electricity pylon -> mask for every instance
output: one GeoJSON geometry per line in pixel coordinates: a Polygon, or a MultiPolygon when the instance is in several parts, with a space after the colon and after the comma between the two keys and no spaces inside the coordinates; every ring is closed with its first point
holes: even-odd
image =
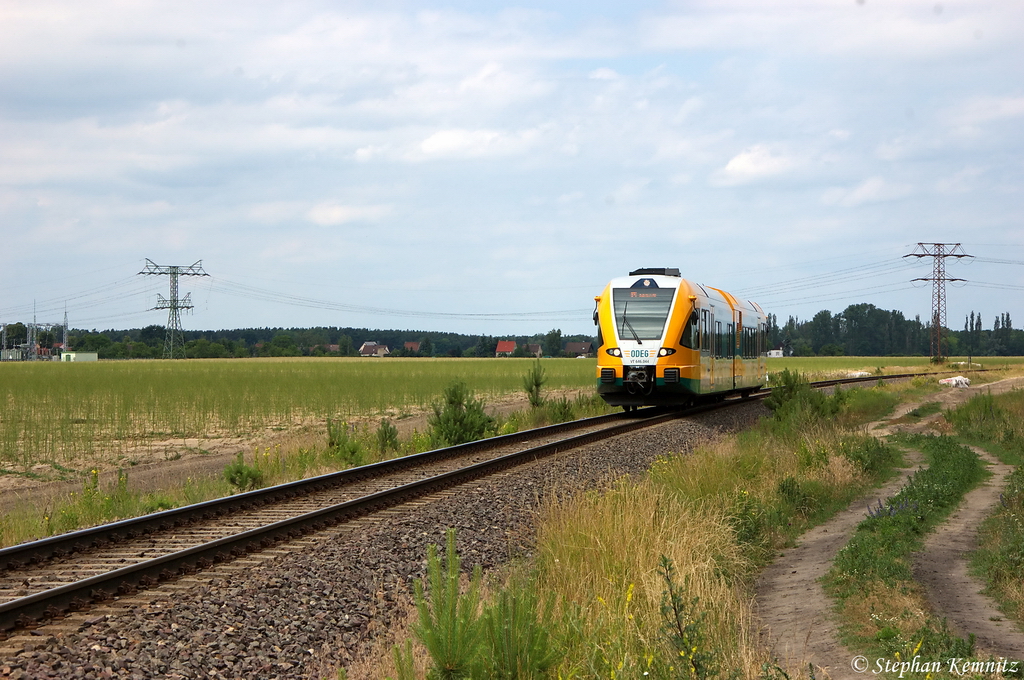
{"type": "Polygon", "coordinates": [[[932,361],[939,362],[943,357],[943,330],[946,320],[945,282],[950,281],[965,281],[965,279],[945,277],[945,259],[951,257],[959,259],[967,257],[975,257],[965,253],[960,243],[918,243],[915,251],[903,257],[933,257],[933,273],[931,277],[916,278],[911,281],[929,281],[933,282],[932,295],[932,328],[931,347],[932,361]]]}
{"type": "Polygon", "coordinates": [[[157,304],[153,309],[167,309],[169,313],[164,346],[164,359],[185,358],[183,332],[181,321],[180,310],[193,308],[189,293],[183,298],[178,298],[178,276],[209,276],[203,269],[201,260],[190,266],[163,266],[157,265],[147,258],[146,266],[140,275],[170,275],[170,297],[166,298],[158,294],[157,304]]]}

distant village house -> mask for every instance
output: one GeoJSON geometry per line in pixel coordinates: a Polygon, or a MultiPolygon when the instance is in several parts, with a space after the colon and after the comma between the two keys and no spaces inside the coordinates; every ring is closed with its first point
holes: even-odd
{"type": "Polygon", "coordinates": [[[500,340],[497,344],[495,355],[496,357],[507,356],[511,356],[516,349],[517,345],[515,341],[507,340],[500,340]]]}
{"type": "Polygon", "coordinates": [[[360,356],[369,357],[371,356],[382,357],[389,355],[390,351],[386,345],[378,344],[374,341],[367,341],[363,343],[358,352],[360,356]]]}
{"type": "Polygon", "coordinates": [[[581,357],[589,357],[593,351],[591,342],[567,342],[565,349],[566,353],[572,356],[581,357]]]}

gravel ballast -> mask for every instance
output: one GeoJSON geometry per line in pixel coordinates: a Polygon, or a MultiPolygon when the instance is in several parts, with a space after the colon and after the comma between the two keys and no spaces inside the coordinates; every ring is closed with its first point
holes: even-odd
{"type": "Polygon", "coordinates": [[[612,438],[499,476],[463,486],[452,493],[350,531],[324,531],[313,545],[222,579],[164,596],[134,598],[144,605],[91,619],[76,632],[41,638],[32,648],[0,661],[0,676],[15,678],[287,678],[334,677],[332,668],[345,666],[373,652],[376,642],[406,616],[413,579],[423,577],[427,545],[444,543],[445,529],[455,527],[464,570],[480,565],[486,572],[530,551],[535,513],[550,493],[566,494],[598,485],[616,476],[643,473],[660,454],[690,450],[694,445],[748,427],[767,412],[758,401],[612,438]]]}

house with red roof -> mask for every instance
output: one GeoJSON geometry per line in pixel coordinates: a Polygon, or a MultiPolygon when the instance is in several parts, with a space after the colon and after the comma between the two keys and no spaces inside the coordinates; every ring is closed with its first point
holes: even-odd
{"type": "Polygon", "coordinates": [[[495,356],[497,357],[506,356],[510,356],[516,349],[517,345],[515,341],[507,340],[500,340],[497,344],[495,356]]]}

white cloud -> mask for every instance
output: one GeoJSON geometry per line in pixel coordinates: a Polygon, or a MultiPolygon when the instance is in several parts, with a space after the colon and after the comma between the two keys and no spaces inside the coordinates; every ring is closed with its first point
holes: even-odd
{"type": "Polygon", "coordinates": [[[651,47],[659,49],[771,50],[849,56],[863,59],[892,58],[929,59],[940,56],[977,52],[996,43],[1004,45],[1017,40],[1015,27],[1024,19],[1024,10],[1018,3],[1000,2],[983,5],[959,5],[954,12],[935,14],[930,7],[911,0],[901,2],[823,3],[816,0],[785,0],[765,3],[754,0],[717,0],[713,2],[684,3],[679,11],[649,14],[641,23],[642,36],[651,47]]]}
{"type": "Polygon", "coordinates": [[[429,157],[477,157],[509,155],[522,152],[528,148],[537,135],[537,130],[528,130],[513,134],[495,130],[479,129],[475,130],[457,129],[449,129],[436,132],[425,139],[419,145],[419,151],[429,157]]]}
{"type": "Polygon", "coordinates": [[[590,71],[589,78],[596,80],[619,80],[619,74],[610,68],[603,67],[590,71]]]}
{"type": "Polygon", "coordinates": [[[976,190],[980,185],[979,179],[983,176],[984,172],[982,168],[974,166],[968,166],[957,172],[952,175],[940,178],[936,183],[936,190],[941,194],[963,194],[976,190]]]}
{"type": "Polygon", "coordinates": [[[332,203],[321,203],[311,208],[306,212],[306,216],[309,221],[322,226],[331,226],[356,221],[377,221],[387,215],[391,210],[389,206],[355,206],[332,203]]]}
{"type": "Polygon", "coordinates": [[[962,134],[977,134],[982,125],[1024,117],[1024,96],[977,96],[954,108],[947,116],[950,123],[956,131],[962,134]]]}
{"type": "Polygon", "coordinates": [[[711,178],[711,185],[724,187],[736,186],[781,175],[792,169],[797,164],[793,158],[774,151],[767,144],[757,144],[745,150],[731,159],[725,167],[714,173],[711,178]]]}
{"type": "Polygon", "coordinates": [[[897,200],[907,196],[913,191],[911,186],[903,184],[896,184],[888,182],[881,177],[876,176],[867,179],[853,188],[834,187],[827,190],[822,197],[822,202],[828,205],[837,205],[843,207],[855,207],[863,204],[884,202],[897,200]]]}
{"type": "Polygon", "coordinates": [[[610,202],[619,204],[624,203],[633,203],[639,200],[652,182],[647,178],[637,178],[625,182],[618,186],[609,196],[610,202]]]}

